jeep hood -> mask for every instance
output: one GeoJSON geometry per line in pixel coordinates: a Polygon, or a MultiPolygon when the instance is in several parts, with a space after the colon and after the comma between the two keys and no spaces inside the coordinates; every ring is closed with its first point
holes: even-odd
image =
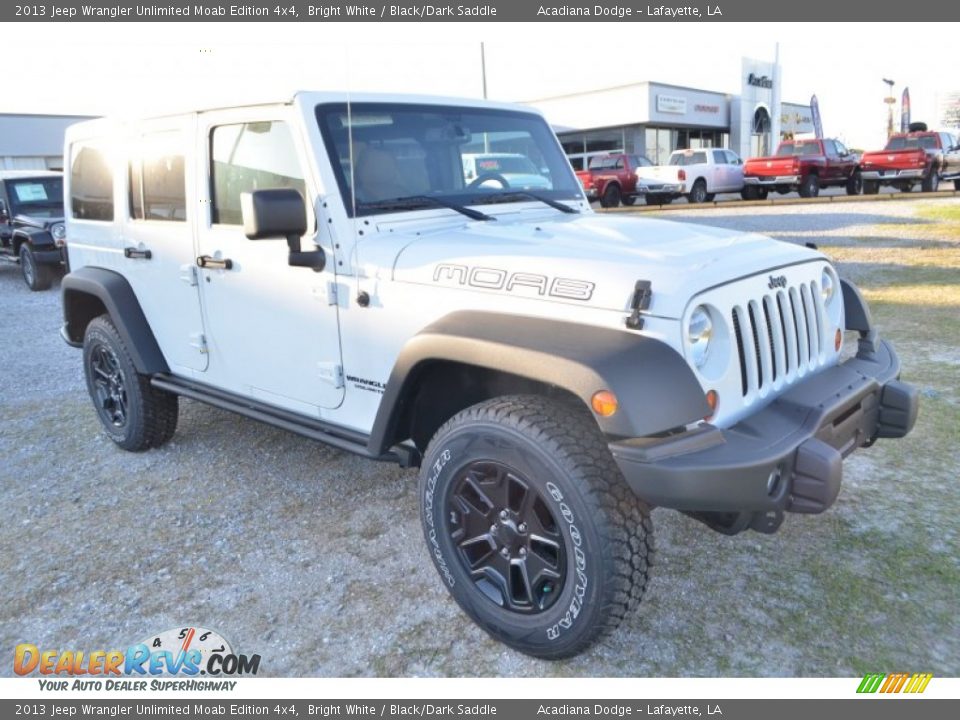
{"type": "Polygon", "coordinates": [[[498,216],[498,220],[426,226],[407,222],[379,226],[381,231],[388,230],[392,236],[409,234],[410,241],[397,254],[393,275],[394,281],[500,293],[507,297],[525,296],[619,311],[628,309],[637,279],[652,282],[652,299],[648,312],[661,317],[680,318],[691,297],[708,288],[789,265],[824,258],[818,251],[757,235],[685,223],[639,217],[615,217],[608,214],[552,215],[532,219],[529,212],[498,216]],[[595,285],[588,300],[556,298],[523,283],[505,289],[513,273],[546,277],[547,288],[557,278],[595,285]],[[504,288],[489,288],[498,277],[505,277],[504,288]],[[479,282],[470,287],[470,271],[482,269],[476,276],[479,282]]]}

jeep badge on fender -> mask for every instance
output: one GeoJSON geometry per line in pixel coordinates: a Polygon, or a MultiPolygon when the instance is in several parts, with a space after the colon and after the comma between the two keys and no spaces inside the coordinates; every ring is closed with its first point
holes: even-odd
{"type": "Polygon", "coordinates": [[[582,652],[638,607],[651,576],[653,546],[650,507],[675,508],[726,534],[777,531],[787,513],[822,513],[838,498],[844,456],[881,438],[903,438],[917,419],[917,392],[899,379],[900,363],[891,345],[880,337],[862,295],[815,249],[734,232],[660,220],[593,213],[553,131],[540,114],[526,107],[474,100],[303,92],[274,103],[211,109],[138,121],[93,120],[67,130],[65,186],[71,271],[63,281],[64,339],[81,350],[88,389],[105,434],[126,451],[162,447],[177,430],[179,396],[206,402],[376,460],[419,467],[421,519],[427,551],[446,589],[472,619],[494,637],[526,654],[556,659],[582,652]],[[857,355],[840,362],[844,330],[860,334],[857,355]]]}

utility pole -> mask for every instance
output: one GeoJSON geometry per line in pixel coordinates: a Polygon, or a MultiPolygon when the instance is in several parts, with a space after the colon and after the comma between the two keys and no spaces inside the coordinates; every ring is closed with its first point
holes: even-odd
{"type": "Polygon", "coordinates": [[[884,101],[888,106],[887,138],[889,138],[894,133],[894,121],[893,116],[896,99],[893,94],[894,80],[885,78],[883,78],[883,82],[888,85],[888,94],[884,101]]]}
{"type": "Polygon", "coordinates": [[[484,42],[481,41],[480,46],[481,60],[482,80],[483,98],[487,100],[487,79],[486,75],[485,52],[484,42]]]}

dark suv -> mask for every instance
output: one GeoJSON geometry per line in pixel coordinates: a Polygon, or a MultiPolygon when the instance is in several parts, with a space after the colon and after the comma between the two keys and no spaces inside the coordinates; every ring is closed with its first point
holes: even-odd
{"type": "Polygon", "coordinates": [[[19,262],[24,280],[31,290],[44,290],[50,287],[56,271],[66,264],[66,236],[64,223],[63,180],[61,173],[46,171],[0,171],[0,259],[15,263],[19,262]]]}

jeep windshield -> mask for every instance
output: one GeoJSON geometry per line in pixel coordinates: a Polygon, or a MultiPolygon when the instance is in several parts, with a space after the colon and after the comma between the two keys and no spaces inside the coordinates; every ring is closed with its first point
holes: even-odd
{"type": "Polygon", "coordinates": [[[64,217],[63,202],[63,181],[61,177],[41,177],[37,178],[21,178],[6,181],[11,217],[18,215],[23,215],[41,218],[60,218],[64,217]]]}
{"type": "Polygon", "coordinates": [[[445,205],[451,207],[541,200],[555,207],[556,201],[581,199],[582,190],[553,132],[540,115],[520,111],[450,106],[382,103],[320,104],[316,110],[318,122],[348,213],[357,216],[415,210],[445,205]]]}

